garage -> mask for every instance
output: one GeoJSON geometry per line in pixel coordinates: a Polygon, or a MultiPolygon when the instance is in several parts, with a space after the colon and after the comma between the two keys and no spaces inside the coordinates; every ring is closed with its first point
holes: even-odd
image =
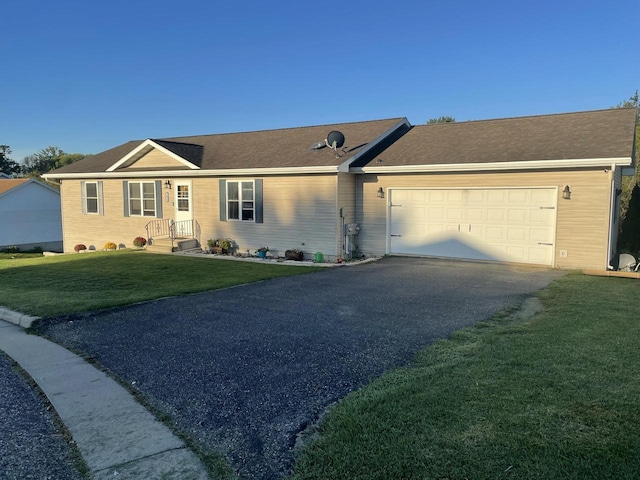
{"type": "Polygon", "coordinates": [[[499,188],[399,188],[388,188],[388,229],[387,250],[390,254],[413,255],[534,264],[551,266],[554,261],[554,254],[557,196],[557,187],[499,188]]]}

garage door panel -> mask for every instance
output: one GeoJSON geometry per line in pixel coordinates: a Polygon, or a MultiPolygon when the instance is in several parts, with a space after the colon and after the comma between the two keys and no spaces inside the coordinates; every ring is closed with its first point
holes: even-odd
{"type": "Polygon", "coordinates": [[[389,189],[389,196],[392,206],[389,217],[390,240],[390,253],[423,255],[552,265],[553,260],[557,189],[551,188],[483,189],[389,189]]]}

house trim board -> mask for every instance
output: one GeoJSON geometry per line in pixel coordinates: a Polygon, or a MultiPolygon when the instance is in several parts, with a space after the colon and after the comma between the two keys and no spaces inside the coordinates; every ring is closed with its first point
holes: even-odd
{"type": "Polygon", "coordinates": [[[572,159],[508,162],[471,163],[459,164],[410,165],[384,166],[369,166],[352,168],[351,171],[357,173],[402,173],[471,172],[505,170],[557,169],[576,168],[586,168],[601,167],[610,168],[612,164],[622,166],[631,165],[633,159],[626,157],[615,158],[572,159]]]}

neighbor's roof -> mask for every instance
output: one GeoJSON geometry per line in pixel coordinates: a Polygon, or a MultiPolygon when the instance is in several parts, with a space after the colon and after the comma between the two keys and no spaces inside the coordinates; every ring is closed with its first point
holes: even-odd
{"type": "Polygon", "coordinates": [[[0,178],[0,195],[1,195],[19,186],[29,182],[33,179],[30,178],[19,178],[15,179],[11,178],[11,179],[0,178]]]}
{"type": "Polygon", "coordinates": [[[454,166],[463,164],[466,169],[478,167],[482,164],[504,166],[536,161],[540,166],[558,161],[568,166],[586,159],[585,166],[600,162],[604,164],[613,159],[625,159],[631,163],[633,151],[636,116],[637,112],[635,108],[619,109],[489,120],[415,126],[405,135],[392,145],[364,170],[373,172],[421,166],[427,171],[432,167],[441,166],[443,170],[455,170],[454,166]]]}
{"type": "MultiPolygon", "coordinates": [[[[157,139],[149,139],[202,170],[248,169],[338,166],[347,161],[397,125],[407,123],[405,117],[381,120],[273,130],[157,139]],[[345,145],[339,150],[339,159],[330,148],[315,149],[310,148],[313,144],[324,140],[332,129],[343,133],[345,137],[345,145]]],[[[47,176],[54,178],[59,174],[76,174],[105,172],[143,144],[144,140],[130,142],[52,171],[47,176]]],[[[158,168],[150,167],[148,171],[163,170],[189,170],[189,167],[158,168]]],[[[124,165],[115,172],[128,172],[124,165]]]]}

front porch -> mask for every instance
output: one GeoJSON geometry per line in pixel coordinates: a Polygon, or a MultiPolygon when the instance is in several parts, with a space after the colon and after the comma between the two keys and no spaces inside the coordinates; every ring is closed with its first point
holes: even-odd
{"type": "Polygon", "coordinates": [[[171,219],[159,219],[148,222],[145,227],[147,234],[147,250],[151,252],[161,253],[184,252],[194,252],[201,251],[201,231],[199,223],[195,219],[189,220],[175,221],[171,219]]]}

